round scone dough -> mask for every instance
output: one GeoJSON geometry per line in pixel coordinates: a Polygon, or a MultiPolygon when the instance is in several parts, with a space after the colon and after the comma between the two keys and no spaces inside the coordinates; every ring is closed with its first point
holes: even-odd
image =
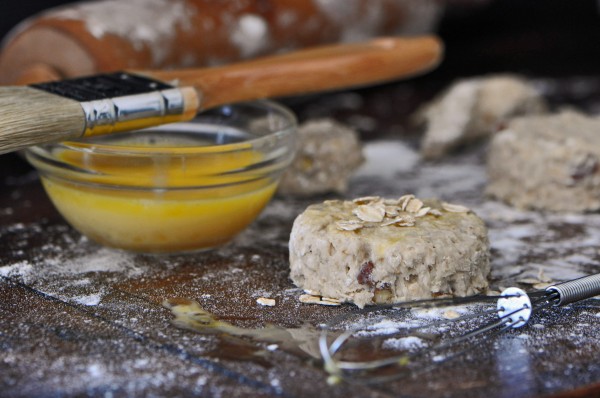
{"type": "Polygon", "coordinates": [[[480,293],[488,289],[487,277],[490,270],[487,230],[483,221],[466,207],[435,201],[422,201],[409,194],[397,199],[384,199],[376,197],[360,198],[353,201],[331,201],[309,206],[294,222],[289,243],[291,278],[296,285],[314,294],[353,303],[362,308],[366,305],[389,303],[448,295],[462,296],[480,293]]]}
{"type": "Polygon", "coordinates": [[[304,123],[298,127],[298,152],[293,163],[283,175],[279,184],[278,193],[284,195],[306,197],[331,192],[344,193],[348,187],[348,182],[353,173],[364,161],[360,139],[358,132],[348,126],[331,119],[316,119],[304,123]]]}
{"type": "Polygon", "coordinates": [[[516,207],[563,212],[573,212],[596,211],[600,209],[600,119],[590,117],[571,111],[565,111],[556,115],[524,117],[513,119],[504,130],[496,134],[490,145],[487,164],[488,176],[487,193],[516,207]]]}

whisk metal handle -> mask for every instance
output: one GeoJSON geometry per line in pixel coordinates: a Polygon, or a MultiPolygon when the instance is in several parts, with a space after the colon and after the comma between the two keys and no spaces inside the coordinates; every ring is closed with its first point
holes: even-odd
{"type": "Polygon", "coordinates": [[[553,304],[556,306],[560,306],[579,301],[585,299],[600,295],[600,274],[594,274],[596,275],[587,276],[566,282],[551,286],[545,289],[547,293],[557,293],[558,297],[553,304]]]}

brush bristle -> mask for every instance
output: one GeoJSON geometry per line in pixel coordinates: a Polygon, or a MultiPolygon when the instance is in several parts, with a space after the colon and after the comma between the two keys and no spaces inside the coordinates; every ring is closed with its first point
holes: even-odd
{"type": "Polygon", "coordinates": [[[24,148],[33,145],[75,138],[80,137],[85,129],[85,117],[81,105],[76,101],[29,87],[0,87],[0,154],[24,148]]]}

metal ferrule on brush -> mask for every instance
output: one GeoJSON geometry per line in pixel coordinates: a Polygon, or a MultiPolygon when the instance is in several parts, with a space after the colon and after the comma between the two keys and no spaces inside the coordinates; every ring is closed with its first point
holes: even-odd
{"type": "Polygon", "coordinates": [[[132,130],[181,120],[184,112],[184,96],[179,89],[174,88],[142,94],[131,95],[120,97],[83,102],[80,103],[84,111],[86,123],[86,129],[83,136],[90,136],[128,130],[132,130]]]}
{"type": "Polygon", "coordinates": [[[128,131],[161,124],[190,119],[189,111],[186,111],[185,96],[182,90],[159,81],[128,73],[119,72],[115,73],[33,85],[33,87],[55,94],[78,101],[83,109],[86,126],[82,136],[90,136],[122,131],[128,131]]]}

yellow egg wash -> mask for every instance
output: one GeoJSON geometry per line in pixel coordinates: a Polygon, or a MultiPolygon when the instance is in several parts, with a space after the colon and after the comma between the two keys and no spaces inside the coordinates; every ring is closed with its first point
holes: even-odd
{"type": "Polygon", "coordinates": [[[92,159],[80,152],[66,152],[58,156],[61,160],[77,168],[84,168],[96,174],[84,182],[67,181],[58,175],[42,175],[42,181],[52,201],[65,219],[81,232],[97,242],[110,246],[140,252],[183,252],[211,248],[225,243],[251,223],[267,203],[275,192],[277,181],[261,172],[243,169],[260,161],[263,155],[250,149],[228,153],[221,152],[212,157],[207,152],[195,157],[177,155],[177,148],[173,148],[173,152],[162,152],[152,157],[136,157],[134,152],[130,157],[116,159],[108,155],[104,158],[95,154],[92,159]]]}

